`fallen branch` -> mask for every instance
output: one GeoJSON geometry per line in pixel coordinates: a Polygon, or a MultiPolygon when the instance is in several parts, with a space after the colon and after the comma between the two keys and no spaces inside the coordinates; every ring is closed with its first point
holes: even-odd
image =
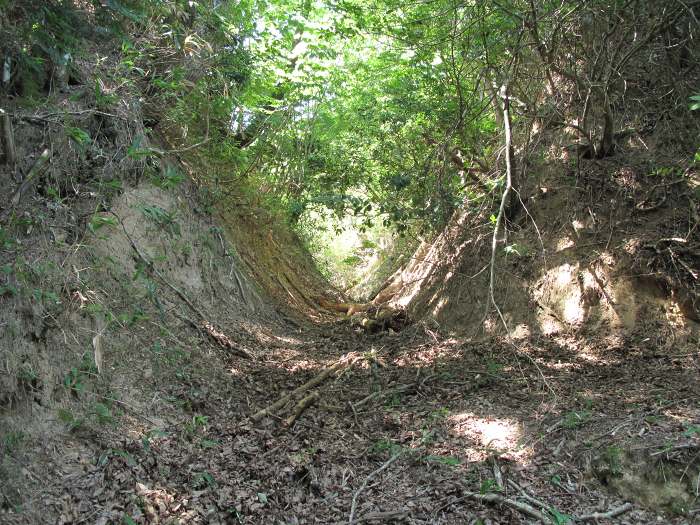
{"type": "Polygon", "coordinates": [[[541,501],[535,498],[526,492],[522,487],[512,480],[508,479],[508,484],[519,492],[521,497],[530,503],[542,509],[546,509],[550,506],[541,501]]]}
{"type": "Polygon", "coordinates": [[[620,515],[632,509],[634,506],[630,503],[626,503],[609,511],[605,512],[599,512],[580,516],[574,519],[577,521],[592,521],[604,519],[609,519],[620,515]]]}
{"type": "Polygon", "coordinates": [[[201,325],[201,329],[213,339],[222,347],[227,348],[240,355],[249,359],[254,358],[251,354],[238,346],[224,333],[219,330],[211,323],[207,321],[202,321],[201,325]]]}
{"type": "Polygon", "coordinates": [[[286,427],[290,427],[306,409],[317,401],[320,397],[318,392],[313,392],[299,401],[296,406],[292,414],[286,419],[285,418],[284,424],[286,427]]]}
{"type": "Polygon", "coordinates": [[[351,405],[354,411],[355,410],[363,405],[374,399],[379,398],[387,397],[392,395],[406,392],[417,386],[414,384],[406,384],[384,391],[380,391],[374,392],[368,395],[353,405],[351,405]]]}
{"type": "Polygon", "coordinates": [[[391,458],[370,474],[353,496],[348,524],[351,525],[355,522],[354,517],[356,510],[358,497],[366,488],[371,480],[385,470],[401,456],[402,452],[399,452],[391,456],[391,458]]]}
{"type": "MultiPolygon", "coordinates": [[[[484,502],[502,504],[508,506],[520,512],[533,518],[537,519],[546,524],[551,524],[552,520],[548,517],[527,503],[519,502],[494,493],[488,493],[484,494],[466,491],[460,499],[470,499],[484,502]]],[[[450,504],[453,504],[459,501],[458,499],[450,504]]]]}
{"type": "Polygon", "coordinates": [[[257,421],[282,407],[292,399],[300,395],[323,382],[332,374],[344,366],[350,364],[355,361],[345,356],[334,364],[326,369],[306,383],[297,388],[274,403],[250,416],[251,421],[257,421]]]}

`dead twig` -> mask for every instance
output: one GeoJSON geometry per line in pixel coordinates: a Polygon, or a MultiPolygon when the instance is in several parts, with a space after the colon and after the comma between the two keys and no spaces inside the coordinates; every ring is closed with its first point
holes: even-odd
{"type": "Polygon", "coordinates": [[[352,525],[357,522],[354,518],[357,506],[357,500],[359,496],[366,488],[371,480],[385,470],[401,456],[403,452],[399,451],[393,455],[383,464],[376,470],[369,474],[363,483],[353,496],[350,513],[348,521],[349,525],[352,525]]]}
{"type": "Polygon", "coordinates": [[[551,524],[552,520],[529,504],[521,502],[493,493],[482,494],[469,491],[465,491],[462,497],[450,503],[453,504],[465,499],[470,499],[483,502],[501,504],[508,506],[526,515],[541,521],[546,524],[551,524]]]}
{"type": "Polygon", "coordinates": [[[217,329],[213,324],[205,320],[198,323],[191,319],[173,310],[173,314],[180,319],[188,323],[215,341],[220,346],[232,350],[233,353],[248,359],[252,359],[255,357],[246,350],[237,345],[225,334],[217,329]]]}
{"type": "Polygon", "coordinates": [[[632,509],[633,505],[630,503],[626,503],[609,511],[605,512],[600,512],[579,516],[576,518],[576,521],[592,521],[604,519],[609,519],[620,515],[632,509]]]}
{"type": "Polygon", "coordinates": [[[508,482],[509,485],[520,493],[520,497],[521,497],[530,503],[536,506],[541,509],[547,509],[549,506],[543,502],[535,498],[529,494],[519,485],[514,481],[509,479],[508,482]]]}

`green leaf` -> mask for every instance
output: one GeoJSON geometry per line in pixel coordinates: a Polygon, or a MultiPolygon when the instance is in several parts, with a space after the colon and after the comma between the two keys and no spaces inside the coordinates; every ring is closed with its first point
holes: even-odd
{"type": "Polygon", "coordinates": [[[689,107],[691,111],[694,111],[700,109],[700,94],[695,94],[697,95],[690,96],[689,99],[694,102],[692,102],[689,107]]]}
{"type": "Polygon", "coordinates": [[[488,492],[499,491],[500,487],[495,479],[486,479],[481,483],[479,491],[481,495],[488,493],[488,492]]]}
{"type": "Polygon", "coordinates": [[[439,456],[427,455],[424,459],[429,462],[433,462],[451,466],[456,466],[461,464],[461,462],[458,458],[450,456],[439,456]]]}
{"type": "Polygon", "coordinates": [[[557,509],[553,507],[547,510],[552,517],[555,525],[565,525],[569,523],[573,523],[573,516],[561,512],[557,509]]]}
{"type": "Polygon", "coordinates": [[[74,418],[73,413],[66,409],[58,409],[57,413],[60,420],[64,423],[69,424],[73,422],[74,418]]]}
{"type": "Polygon", "coordinates": [[[698,435],[700,435],[700,426],[691,424],[687,424],[685,432],[684,430],[683,435],[685,437],[692,437],[698,435]]]}
{"type": "Polygon", "coordinates": [[[143,141],[144,136],[140,134],[136,135],[132,143],[127,150],[127,157],[134,159],[139,159],[151,157],[156,156],[156,152],[149,148],[142,148],[141,145],[143,141]]]}
{"type": "Polygon", "coordinates": [[[112,414],[109,408],[105,404],[97,402],[94,406],[95,415],[96,415],[99,423],[107,423],[112,421],[112,414]]]}
{"type": "Polygon", "coordinates": [[[66,131],[70,138],[75,142],[81,147],[83,147],[87,144],[91,142],[91,138],[87,131],[80,128],[67,126],[66,131]]]}
{"type": "Polygon", "coordinates": [[[113,218],[95,214],[97,215],[93,215],[88,225],[89,230],[94,233],[98,230],[107,225],[113,226],[117,225],[117,221],[113,218]]]}

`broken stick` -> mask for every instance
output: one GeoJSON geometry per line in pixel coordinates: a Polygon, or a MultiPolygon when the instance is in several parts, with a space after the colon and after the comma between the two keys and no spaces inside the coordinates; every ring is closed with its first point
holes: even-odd
{"type": "Polygon", "coordinates": [[[603,519],[609,519],[620,515],[632,509],[633,505],[630,503],[626,503],[609,511],[605,512],[598,512],[586,515],[582,515],[576,518],[578,522],[579,521],[595,521],[603,519]]]}
{"type": "Polygon", "coordinates": [[[284,424],[286,427],[290,427],[306,409],[317,401],[320,397],[318,392],[313,392],[299,401],[296,406],[292,414],[285,420],[284,424]]]}
{"type": "Polygon", "coordinates": [[[250,419],[255,422],[259,420],[282,407],[292,399],[302,394],[308,390],[322,383],[332,374],[344,366],[352,363],[355,359],[348,359],[346,355],[334,364],[326,369],[306,383],[297,388],[274,403],[265,408],[260,410],[251,416],[250,419]]]}

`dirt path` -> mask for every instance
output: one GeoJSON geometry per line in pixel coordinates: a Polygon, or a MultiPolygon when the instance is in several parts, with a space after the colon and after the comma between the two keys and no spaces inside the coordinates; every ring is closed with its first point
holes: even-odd
{"type": "Polygon", "coordinates": [[[575,338],[521,342],[518,347],[495,341],[476,343],[440,336],[420,326],[412,325],[399,334],[364,335],[340,323],[277,336],[275,344],[255,350],[256,361],[231,357],[222,371],[200,370],[168,391],[175,398],[189,398],[189,413],[179,424],[156,431],[134,416],[132,433],[119,436],[106,429],[89,438],[96,444],[94,457],[67,458],[46,473],[53,484],[35,496],[62,523],[349,523],[352,513],[353,523],[535,523],[523,506],[545,515],[553,523],[567,523],[566,517],[627,509],[621,505],[631,500],[633,509],[600,523],[690,523],[687,513],[697,507],[693,490],[698,478],[698,412],[697,355],[671,355],[646,340],[606,341],[588,348],[575,338]],[[269,417],[251,423],[249,416],[286,395],[350,353],[355,360],[269,417]],[[319,396],[288,428],[283,422],[299,399],[314,391],[319,396]],[[657,482],[664,477],[676,490],[662,494],[657,482]],[[645,504],[664,508],[666,515],[645,508],[645,504]],[[616,496],[602,485],[608,484],[626,496],[616,496]]]}

